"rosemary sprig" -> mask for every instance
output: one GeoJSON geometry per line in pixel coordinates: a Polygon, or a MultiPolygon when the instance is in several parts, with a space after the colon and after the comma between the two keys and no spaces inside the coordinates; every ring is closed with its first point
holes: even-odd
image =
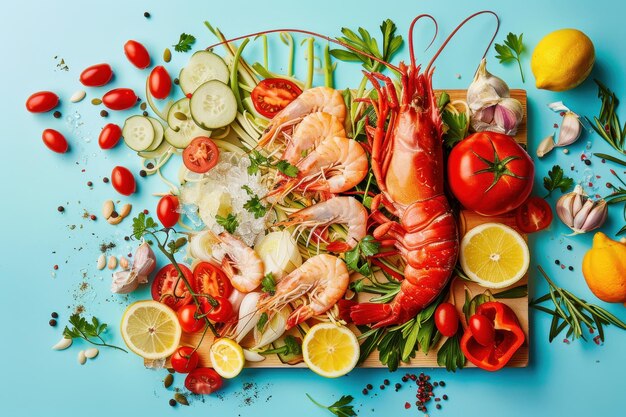
{"type": "Polygon", "coordinates": [[[549,342],[552,342],[563,330],[567,329],[566,337],[572,337],[574,340],[580,338],[587,341],[583,332],[583,324],[587,327],[591,334],[597,330],[600,341],[604,342],[604,331],[603,326],[612,324],[626,331],[626,324],[611,313],[604,309],[596,305],[588,303],[583,299],[581,299],[569,291],[559,287],[549,278],[541,266],[537,266],[539,271],[549,285],[549,292],[541,297],[530,301],[529,306],[553,316],[549,334],[549,342]],[[550,300],[553,304],[554,309],[539,305],[550,300]]]}
{"type": "MultiPolygon", "coordinates": [[[[626,184],[612,168],[610,171],[618,180],[622,185],[618,186],[612,183],[608,184],[613,191],[611,194],[604,198],[608,205],[609,204],[615,204],[624,203],[623,210],[623,215],[625,223],[626,223],[626,188],[626,184]]],[[[618,236],[622,234],[626,233],[626,224],[616,233],[618,236]]]]}
{"type": "MultiPolygon", "coordinates": [[[[622,126],[617,113],[617,109],[619,101],[615,93],[598,80],[594,79],[598,87],[598,96],[601,100],[601,107],[598,116],[593,118],[593,123],[588,117],[584,117],[597,134],[601,137],[612,147],[623,156],[626,156],[626,123],[622,126]]],[[[593,153],[597,156],[611,161],[626,166],[626,160],[601,153],[593,153]]]]}

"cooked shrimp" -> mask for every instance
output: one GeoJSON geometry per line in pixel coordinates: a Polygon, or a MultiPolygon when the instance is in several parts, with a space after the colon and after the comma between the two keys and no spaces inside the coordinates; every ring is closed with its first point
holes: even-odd
{"type": "Polygon", "coordinates": [[[327,250],[335,252],[344,252],[352,249],[366,234],[366,230],[368,214],[363,205],[353,197],[335,197],[330,199],[316,204],[289,215],[289,221],[283,223],[289,225],[294,225],[296,229],[304,227],[311,227],[315,230],[318,227],[328,227],[329,225],[338,223],[347,225],[348,231],[345,242],[337,241],[330,242],[326,247],[327,250]]]}
{"type": "Polygon", "coordinates": [[[325,112],[336,116],[341,123],[343,123],[346,115],[346,105],[340,92],[334,89],[327,87],[316,87],[304,91],[304,92],[273,117],[266,131],[259,141],[259,145],[263,146],[274,139],[279,132],[286,127],[299,122],[305,116],[311,113],[318,112],[325,112]]]}
{"type": "Polygon", "coordinates": [[[226,232],[219,234],[220,248],[226,253],[222,260],[222,267],[230,280],[234,288],[243,293],[248,293],[254,290],[260,285],[264,275],[264,263],[257,253],[239,239],[226,232]]]}
{"type": "Polygon", "coordinates": [[[287,141],[287,145],[282,158],[295,165],[301,159],[309,153],[325,139],[334,136],[346,137],[346,134],[343,123],[334,115],[324,112],[316,112],[305,116],[295,129],[289,141],[287,141]]]}
{"type": "Polygon", "coordinates": [[[257,306],[261,311],[278,311],[286,305],[302,296],[307,295],[309,302],[298,307],[291,313],[287,321],[286,330],[316,315],[323,314],[335,305],[340,298],[344,295],[349,283],[349,275],[345,263],[338,257],[326,254],[320,254],[309,259],[279,282],[276,286],[276,291],[274,295],[260,300],[257,306]]]}

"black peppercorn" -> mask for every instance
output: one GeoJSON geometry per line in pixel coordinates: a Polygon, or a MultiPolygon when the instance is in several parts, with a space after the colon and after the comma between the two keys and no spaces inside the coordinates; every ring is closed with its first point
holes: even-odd
{"type": "Polygon", "coordinates": [[[176,400],[172,399],[169,400],[169,405],[173,407],[176,406],[177,403],[176,400]]]}

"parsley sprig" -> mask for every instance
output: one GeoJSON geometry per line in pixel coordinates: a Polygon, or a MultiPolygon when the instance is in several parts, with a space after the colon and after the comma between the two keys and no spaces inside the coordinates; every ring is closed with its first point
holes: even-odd
{"type": "Polygon", "coordinates": [[[326,409],[336,416],[341,417],[352,417],[357,415],[353,409],[353,405],[349,405],[353,401],[353,397],[349,395],[343,396],[337,401],[329,406],[326,406],[314,400],[307,392],[306,395],[309,399],[312,402],[316,405],[321,408],[326,409]]]}
{"type": "Polygon", "coordinates": [[[218,215],[215,216],[217,224],[221,225],[227,232],[233,234],[236,230],[239,225],[238,221],[237,216],[231,213],[225,217],[218,215]]]}
{"type": "Polygon", "coordinates": [[[266,293],[267,293],[271,296],[275,294],[276,288],[276,281],[272,273],[270,272],[264,276],[261,282],[261,290],[266,293]]]}
{"type": "Polygon", "coordinates": [[[367,257],[375,255],[379,252],[380,244],[371,235],[367,235],[351,250],[345,253],[345,260],[347,265],[351,270],[356,271],[366,276],[370,276],[372,274],[371,265],[367,257]]]}
{"type": "Polygon", "coordinates": [[[524,50],[523,39],[523,33],[518,36],[510,32],[502,44],[495,43],[495,49],[498,54],[496,57],[502,63],[517,61],[523,84],[525,80],[520,57],[524,50]]]}
{"type": "Polygon", "coordinates": [[[442,116],[442,120],[444,124],[444,133],[443,137],[445,146],[450,149],[467,136],[469,124],[465,113],[452,112],[447,106],[450,102],[450,98],[447,92],[443,91],[438,100],[438,106],[442,116]]]}
{"type": "Polygon", "coordinates": [[[548,193],[544,198],[551,196],[552,192],[558,189],[562,190],[560,192],[565,192],[571,188],[574,182],[572,178],[565,176],[562,168],[558,165],[554,165],[550,171],[548,172],[548,176],[543,178],[543,184],[548,193]]]}
{"type": "Polygon", "coordinates": [[[178,43],[174,45],[172,45],[177,52],[188,52],[192,47],[196,40],[196,38],[192,35],[184,33],[181,33],[178,43]]]}
{"type": "Polygon", "coordinates": [[[299,171],[297,167],[284,160],[279,160],[275,163],[271,162],[269,158],[263,155],[257,150],[252,150],[248,156],[250,160],[251,164],[248,168],[248,174],[251,175],[258,174],[259,168],[263,167],[277,170],[287,176],[293,178],[297,177],[299,171]]]}
{"type": "Polygon", "coordinates": [[[63,333],[64,337],[70,339],[80,338],[94,345],[100,346],[109,347],[128,353],[126,350],[120,347],[106,343],[101,335],[107,328],[107,323],[101,323],[94,315],[90,322],[77,313],[70,315],[69,321],[69,325],[64,328],[63,333]]]}
{"type": "Polygon", "coordinates": [[[255,219],[263,217],[267,212],[267,207],[261,203],[261,199],[256,195],[248,185],[243,185],[241,188],[245,190],[246,192],[251,198],[244,204],[243,208],[250,212],[250,213],[254,214],[255,219]]]}

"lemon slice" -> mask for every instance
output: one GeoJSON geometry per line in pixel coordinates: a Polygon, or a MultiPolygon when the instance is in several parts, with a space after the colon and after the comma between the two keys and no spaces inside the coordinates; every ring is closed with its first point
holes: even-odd
{"type": "Polygon", "coordinates": [[[470,230],[462,239],[460,257],[461,267],[468,277],[482,286],[488,288],[503,288],[511,285],[520,280],[527,273],[530,258],[528,246],[521,235],[510,227],[497,223],[485,223],[470,230]]]}
{"type": "Polygon", "coordinates": [[[236,377],[240,373],[244,366],[245,361],[244,354],[242,347],[233,340],[226,338],[221,338],[214,341],[210,349],[210,357],[211,363],[215,371],[221,376],[228,379],[236,377]]]}
{"type": "Polygon", "coordinates": [[[303,342],[303,358],[309,368],[318,374],[325,377],[333,378],[345,375],[355,367],[359,358],[360,348],[356,335],[350,329],[331,323],[321,323],[312,327],[307,333],[303,342]]]}
{"type": "Polygon", "coordinates": [[[175,312],[163,303],[150,300],[136,302],[127,307],[121,321],[121,334],[126,344],[130,350],[146,359],[157,359],[164,358],[172,354],[179,345],[182,330],[175,312]]]}

